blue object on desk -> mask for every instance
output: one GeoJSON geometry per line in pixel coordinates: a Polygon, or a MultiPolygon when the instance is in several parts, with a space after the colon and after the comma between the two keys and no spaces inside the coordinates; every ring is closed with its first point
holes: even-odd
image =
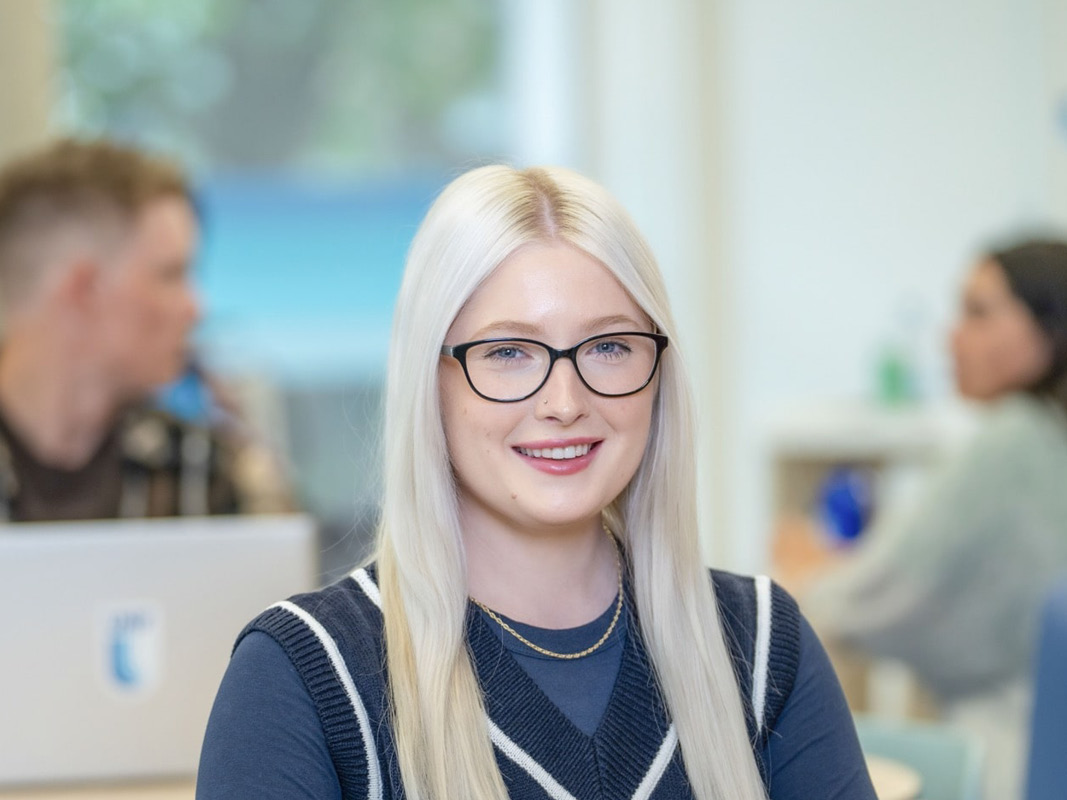
{"type": "Polygon", "coordinates": [[[873,513],[873,492],[870,478],[864,470],[855,467],[843,466],[832,470],[820,486],[817,498],[817,515],[833,538],[847,542],[858,538],[866,527],[873,513]]]}

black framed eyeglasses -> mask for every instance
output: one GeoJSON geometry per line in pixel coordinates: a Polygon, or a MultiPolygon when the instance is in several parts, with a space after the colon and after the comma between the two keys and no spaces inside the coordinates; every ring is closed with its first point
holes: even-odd
{"type": "Polygon", "coordinates": [[[585,339],[567,349],[557,349],[537,340],[522,338],[494,338],[441,347],[441,354],[459,360],[471,389],[482,398],[496,402],[518,402],[536,394],[546,383],[556,362],[562,358],[571,360],[581,381],[591,392],[606,397],[622,397],[638,393],[651,382],[668,342],[667,335],[645,332],[620,332],[595,335],[585,339]]]}

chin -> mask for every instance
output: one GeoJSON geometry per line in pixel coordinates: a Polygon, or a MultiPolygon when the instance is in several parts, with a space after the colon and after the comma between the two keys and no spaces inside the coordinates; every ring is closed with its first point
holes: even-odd
{"type": "Polygon", "coordinates": [[[995,391],[957,383],[957,390],[959,395],[963,398],[968,401],[979,403],[987,403],[994,402],[1010,392],[1004,391],[995,391]]]}
{"type": "Polygon", "coordinates": [[[980,394],[976,392],[972,381],[969,381],[961,371],[956,369],[953,376],[956,391],[958,395],[967,400],[977,400],[981,399],[980,394]]]}
{"type": "Polygon", "coordinates": [[[549,503],[536,508],[528,509],[526,516],[537,524],[546,528],[565,528],[583,523],[600,517],[605,506],[593,503],[580,505],[572,503],[555,505],[549,503]]]}

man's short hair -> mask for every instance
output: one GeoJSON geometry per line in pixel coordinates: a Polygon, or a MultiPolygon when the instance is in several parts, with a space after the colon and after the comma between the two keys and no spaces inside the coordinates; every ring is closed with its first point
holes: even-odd
{"type": "Polygon", "coordinates": [[[48,244],[67,229],[93,232],[100,230],[102,236],[130,223],[153,201],[173,197],[192,203],[191,189],[181,170],[170,162],[127,146],[102,140],[62,139],[46,147],[9,162],[0,169],[0,305],[9,308],[36,285],[43,259],[47,258],[48,244]]]}

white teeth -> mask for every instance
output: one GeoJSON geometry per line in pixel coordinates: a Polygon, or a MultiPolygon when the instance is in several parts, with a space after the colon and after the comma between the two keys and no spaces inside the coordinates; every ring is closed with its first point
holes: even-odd
{"type": "Polygon", "coordinates": [[[526,456],[536,458],[545,458],[553,460],[567,460],[587,455],[591,448],[591,444],[573,445],[573,446],[540,449],[532,449],[520,447],[516,448],[520,453],[526,456]]]}

